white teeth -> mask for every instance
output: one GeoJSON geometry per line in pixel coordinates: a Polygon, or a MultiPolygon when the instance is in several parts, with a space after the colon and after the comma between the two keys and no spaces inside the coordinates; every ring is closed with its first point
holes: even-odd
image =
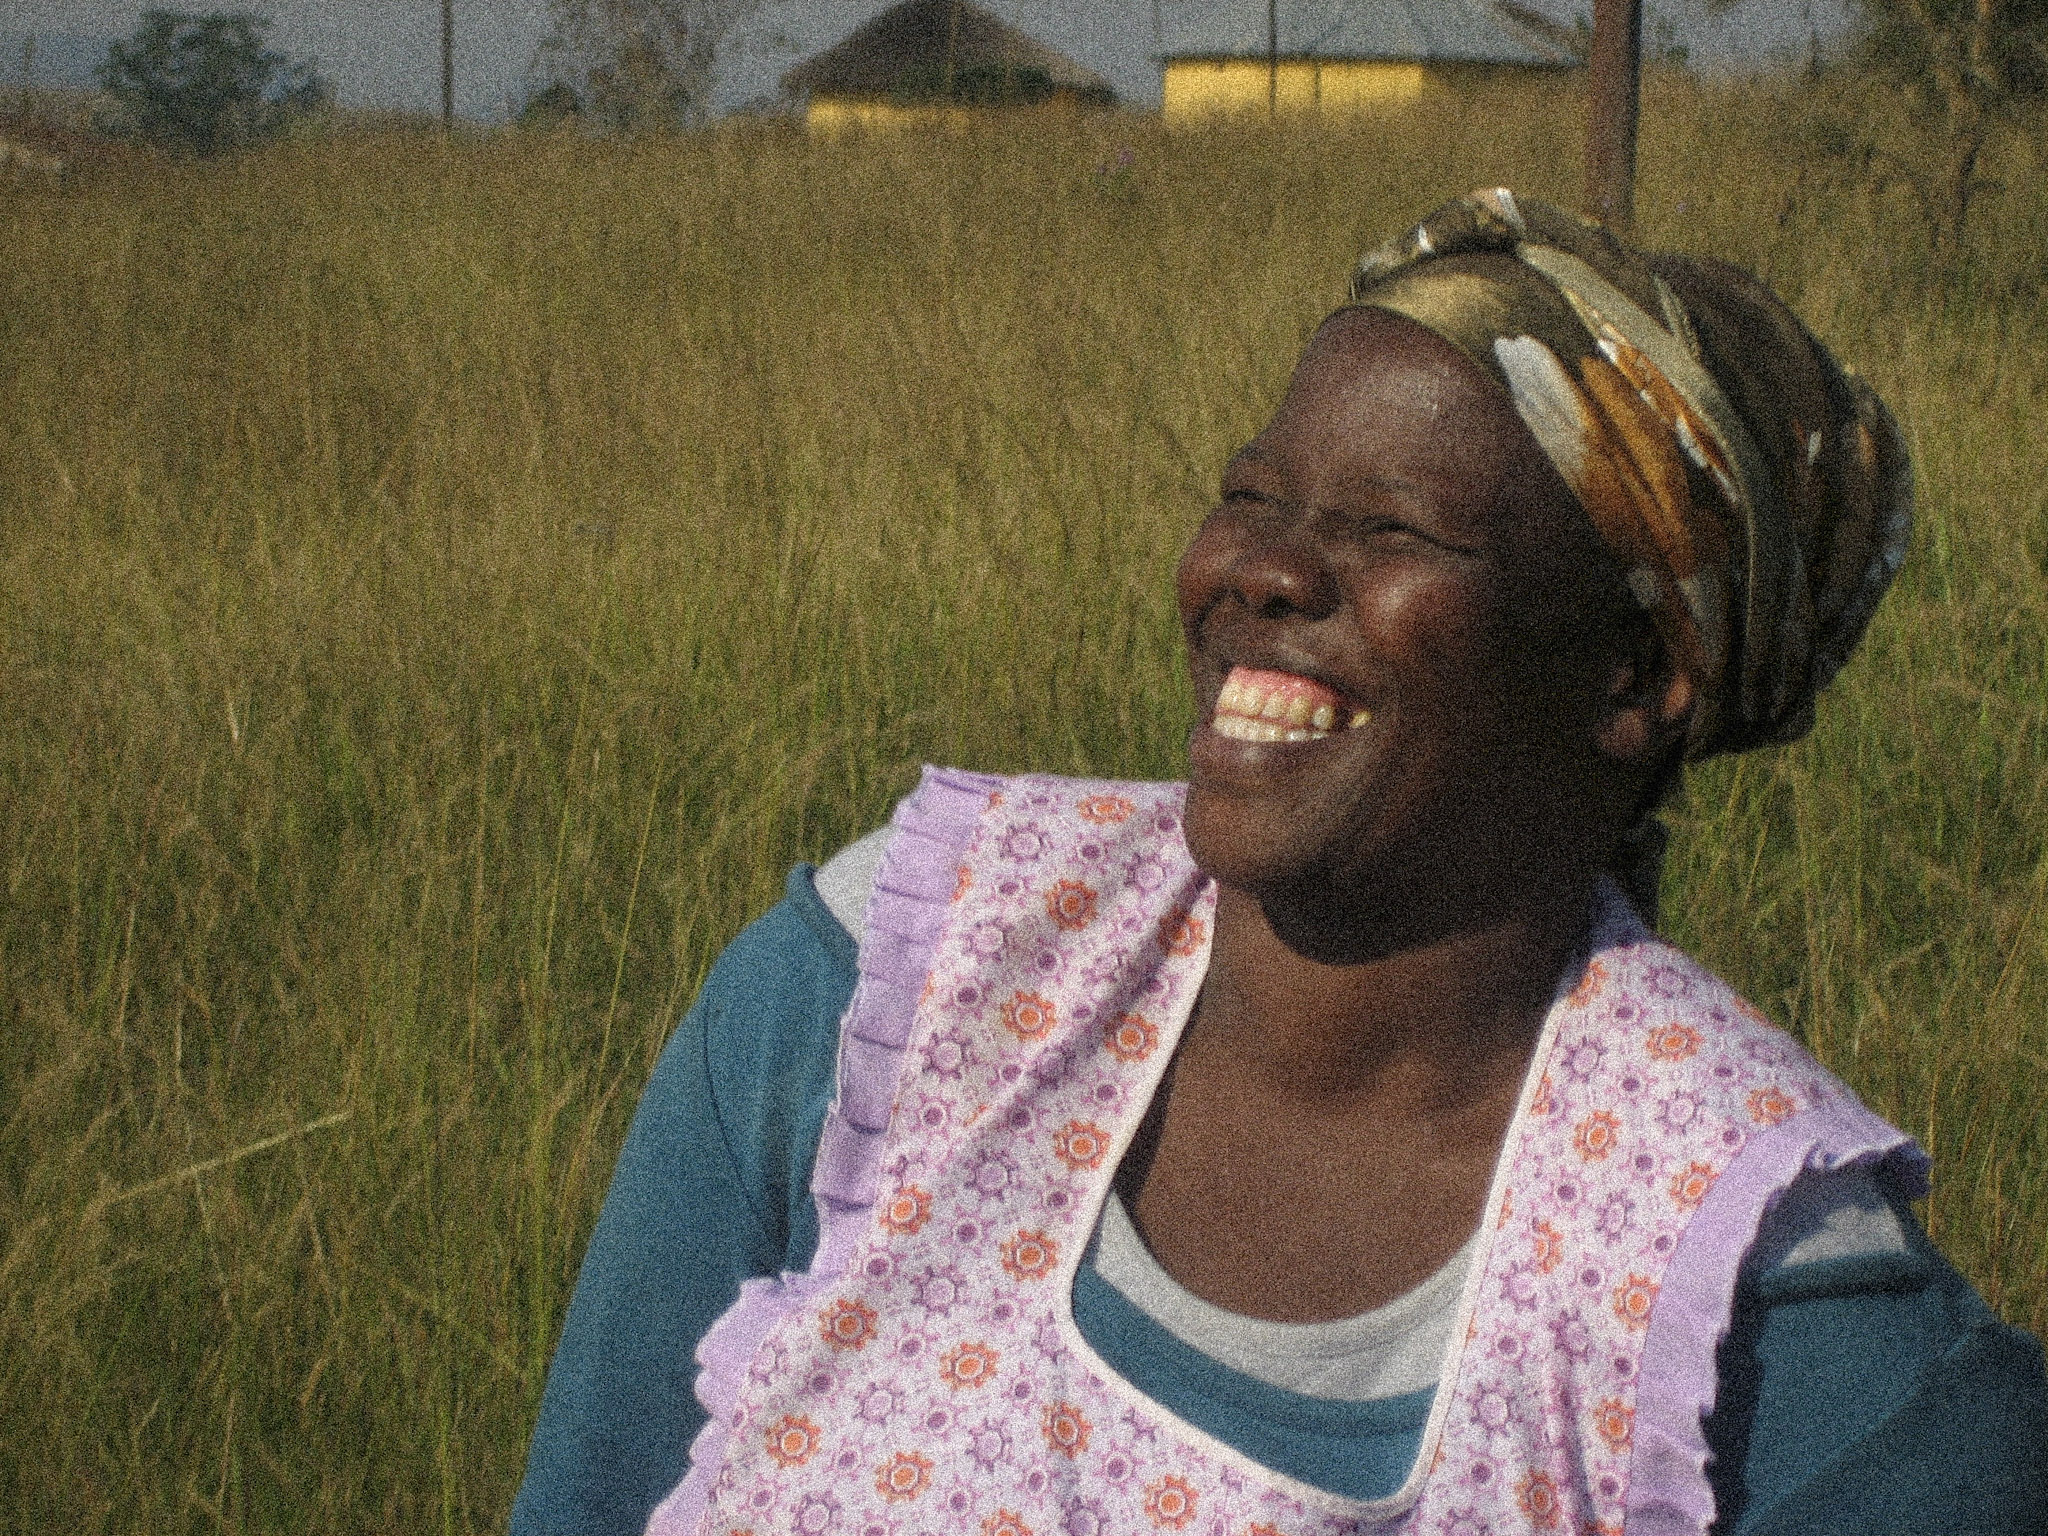
{"type": "MultiPolygon", "coordinates": [[[[1340,706],[1317,702],[1286,689],[1268,689],[1258,684],[1233,678],[1226,680],[1219,690],[1212,723],[1218,733],[1234,739],[1266,742],[1315,740],[1333,732],[1340,722],[1340,706]]],[[[1362,708],[1350,711],[1349,728],[1356,729],[1371,720],[1370,711],[1362,708]]]]}
{"type": "Polygon", "coordinates": [[[1233,739],[1260,742],[1295,742],[1321,740],[1333,733],[1314,729],[1284,726],[1278,722],[1260,719],[1248,719],[1241,716],[1218,712],[1211,726],[1220,735],[1233,739]]]}

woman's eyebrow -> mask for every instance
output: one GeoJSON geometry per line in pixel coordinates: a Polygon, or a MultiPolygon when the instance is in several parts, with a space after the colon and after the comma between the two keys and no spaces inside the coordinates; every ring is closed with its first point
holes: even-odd
{"type": "MultiPolygon", "coordinates": [[[[1405,501],[1428,499],[1430,493],[1421,483],[1400,475],[1375,473],[1364,477],[1360,483],[1369,490],[1388,492],[1405,501]]],[[[1259,467],[1275,473],[1285,473],[1280,463],[1253,443],[1237,450],[1226,462],[1221,475],[1227,479],[1233,471],[1249,467],[1259,467]]]]}

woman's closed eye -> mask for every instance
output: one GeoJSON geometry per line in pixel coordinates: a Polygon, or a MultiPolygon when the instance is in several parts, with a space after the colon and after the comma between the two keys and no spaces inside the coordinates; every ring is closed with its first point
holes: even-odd
{"type": "Polygon", "coordinates": [[[1405,520],[1380,513],[1338,513],[1342,526],[1352,534],[1362,536],[1410,536],[1434,542],[1440,542],[1405,520]]]}
{"type": "Polygon", "coordinates": [[[1246,486],[1224,487],[1221,500],[1224,506],[1245,509],[1274,509],[1283,505],[1280,498],[1258,488],[1246,486]]]}
{"type": "MultiPolygon", "coordinates": [[[[1378,542],[1401,542],[1412,539],[1457,554],[1476,554],[1475,548],[1447,537],[1382,506],[1350,508],[1332,507],[1314,509],[1315,520],[1324,523],[1330,532],[1348,539],[1378,542]]],[[[1246,516],[1270,516],[1301,511],[1302,505],[1255,483],[1224,484],[1221,495],[1221,508],[1246,516]]]]}
{"type": "Polygon", "coordinates": [[[1447,537],[1439,530],[1425,527],[1412,520],[1382,511],[1351,511],[1332,510],[1329,516],[1332,527],[1350,539],[1373,544],[1400,544],[1413,541],[1454,554],[1469,555],[1479,553],[1476,547],[1447,537]]]}

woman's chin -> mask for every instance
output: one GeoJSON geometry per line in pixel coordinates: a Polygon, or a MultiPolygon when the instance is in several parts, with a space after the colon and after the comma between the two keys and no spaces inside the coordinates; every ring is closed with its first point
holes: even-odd
{"type": "Polygon", "coordinates": [[[1187,844],[1197,867],[1224,886],[1251,894],[1289,890],[1313,880],[1319,867],[1327,862],[1329,838],[1319,835],[1319,820],[1311,805],[1284,795],[1250,793],[1231,779],[1212,779],[1192,774],[1184,819],[1187,844]]]}
{"type": "Polygon", "coordinates": [[[1314,781],[1356,770],[1358,756],[1365,743],[1359,732],[1341,730],[1325,734],[1299,733],[1304,739],[1253,739],[1205,721],[1192,728],[1188,745],[1191,787],[1215,791],[1230,798],[1261,799],[1276,796],[1294,800],[1315,792],[1314,781]]]}

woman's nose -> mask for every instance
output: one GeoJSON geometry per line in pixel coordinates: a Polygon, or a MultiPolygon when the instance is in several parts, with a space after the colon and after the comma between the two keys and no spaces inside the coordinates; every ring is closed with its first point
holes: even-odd
{"type": "Polygon", "coordinates": [[[1309,537],[1303,519],[1290,519],[1286,527],[1248,535],[1226,573],[1229,585],[1246,607],[1261,618],[1276,619],[1297,615],[1312,619],[1325,618],[1337,608],[1341,595],[1336,576],[1324,554],[1309,537]]]}

